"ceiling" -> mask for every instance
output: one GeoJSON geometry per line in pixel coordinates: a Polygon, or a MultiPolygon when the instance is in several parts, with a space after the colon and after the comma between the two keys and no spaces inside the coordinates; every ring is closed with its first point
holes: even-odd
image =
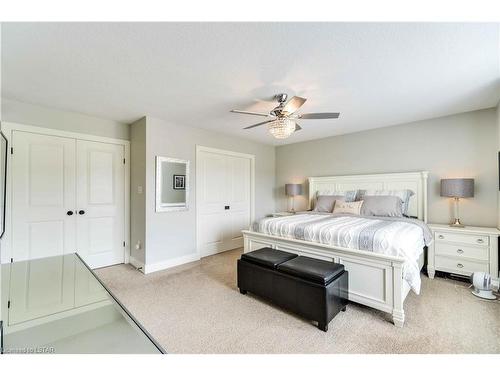
{"type": "Polygon", "coordinates": [[[499,24],[447,23],[189,23],[3,23],[2,28],[2,95],[7,98],[129,123],[147,114],[183,126],[199,127],[271,144],[290,143],[420,120],[495,106],[500,99],[499,24]],[[303,120],[299,122],[304,129],[284,141],[276,141],[267,132],[265,126],[252,130],[241,130],[246,126],[262,121],[262,118],[229,113],[231,109],[269,111],[276,105],[272,100],[273,95],[280,92],[307,97],[301,112],[342,112],[339,120],[303,120]]]}

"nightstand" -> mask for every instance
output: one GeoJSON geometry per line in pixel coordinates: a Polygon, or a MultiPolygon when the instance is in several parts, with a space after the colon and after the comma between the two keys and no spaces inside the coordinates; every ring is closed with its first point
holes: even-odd
{"type": "Polygon", "coordinates": [[[497,228],[475,227],[469,226],[462,228],[457,228],[446,225],[434,224],[430,224],[429,226],[433,233],[434,242],[428,247],[428,262],[427,269],[430,279],[434,278],[435,271],[442,271],[465,276],[469,276],[474,272],[485,272],[490,273],[493,279],[498,282],[499,275],[498,258],[498,238],[500,232],[497,228]]]}
{"type": "Polygon", "coordinates": [[[267,216],[271,217],[278,217],[291,216],[296,214],[293,212],[275,212],[277,213],[273,213],[267,216]]]}

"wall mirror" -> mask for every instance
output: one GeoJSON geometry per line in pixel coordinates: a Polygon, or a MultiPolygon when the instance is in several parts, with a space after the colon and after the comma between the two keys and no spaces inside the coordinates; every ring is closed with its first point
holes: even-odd
{"type": "Polygon", "coordinates": [[[183,210],[188,210],[189,188],[189,161],[179,159],[157,156],[156,159],[156,212],[178,211],[183,210]]]}

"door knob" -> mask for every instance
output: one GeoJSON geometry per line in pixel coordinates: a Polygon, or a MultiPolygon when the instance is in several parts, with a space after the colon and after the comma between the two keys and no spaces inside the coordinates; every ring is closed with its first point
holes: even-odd
{"type": "Polygon", "coordinates": [[[80,210],[78,211],[79,215],[81,215],[85,214],[85,211],[84,210],[80,210]]]}
{"type": "Polygon", "coordinates": [[[67,211],[67,215],[69,216],[73,215],[73,211],[69,210],[71,211],[67,211]]]}

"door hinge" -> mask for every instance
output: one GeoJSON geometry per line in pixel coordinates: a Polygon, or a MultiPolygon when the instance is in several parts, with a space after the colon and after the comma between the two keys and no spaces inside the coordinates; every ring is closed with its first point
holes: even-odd
{"type": "Polygon", "coordinates": [[[10,262],[13,263],[13,258],[12,259],[11,257],[10,262]]]}
{"type": "Polygon", "coordinates": [[[11,147],[10,149],[10,153],[12,156],[13,152],[13,147],[11,147]]]}
{"type": "Polygon", "coordinates": [[[9,299],[7,306],[8,310],[10,308],[11,302],[9,299]]]}
{"type": "Polygon", "coordinates": [[[124,157],[123,162],[124,165],[126,163],[126,159],[124,157]]]}
{"type": "Polygon", "coordinates": [[[123,247],[127,246],[126,245],[125,241],[123,241],[123,247]]]}

